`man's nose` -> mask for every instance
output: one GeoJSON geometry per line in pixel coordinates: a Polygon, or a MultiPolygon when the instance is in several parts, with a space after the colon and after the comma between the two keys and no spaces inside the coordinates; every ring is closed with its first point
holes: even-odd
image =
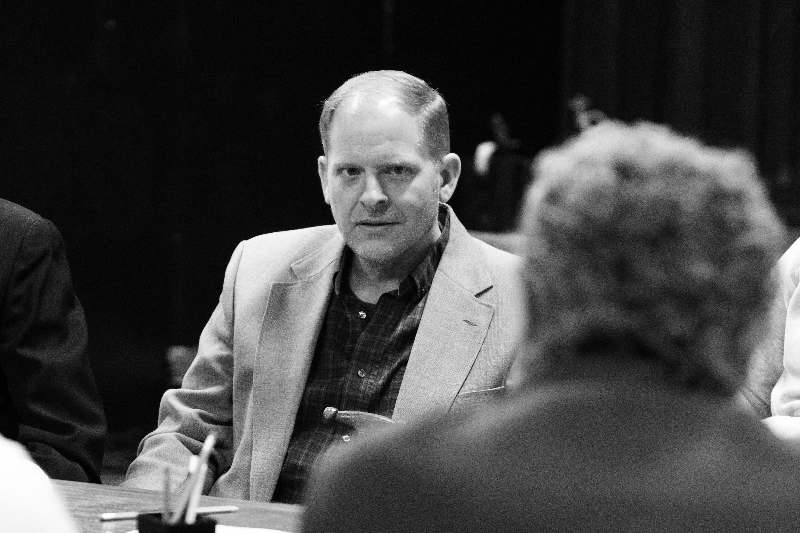
{"type": "Polygon", "coordinates": [[[364,187],[360,199],[360,201],[365,207],[372,208],[380,206],[388,202],[388,198],[384,192],[379,179],[373,174],[368,173],[365,178],[364,187]]]}

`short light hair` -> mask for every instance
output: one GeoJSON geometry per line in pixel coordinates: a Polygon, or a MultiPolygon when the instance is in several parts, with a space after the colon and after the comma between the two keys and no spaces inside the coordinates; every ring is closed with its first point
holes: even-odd
{"type": "Polygon", "coordinates": [[[405,72],[392,70],[381,70],[366,72],[352,77],[336,89],[324,102],[319,122],[319,128],[324,154],[328,152],[329,132],[335,112],[341,104],[356,95],[394,95],[403,109],[412,116],[419,118],[423,143],[429,157],[436,159],[440,159],[450,152],[449,116],[446,103],[441,94],[423,80],[405,72]]]}
{"type": "MultiPolygon", "coordinates": [[[[773,289],[770,272],[784,241],[784,230],[766,194],[752,159],[745,151],[715,148],[652,123],[625,124],[606,120],[560,146],[540,153],[533,163],[534,180],[529,190],[521,221],[524,238],[524,277],[528,311],[527,340],[539,359],[536,365],[558,364],[558,356],[583,350],[613,352],[621,347],[661,360],[680,381],[730,395],[743,381],[752,349],[758,340],[773,289]]],[[[532,372],[532,362],[521,365],[523,379],[532,372]]]]}

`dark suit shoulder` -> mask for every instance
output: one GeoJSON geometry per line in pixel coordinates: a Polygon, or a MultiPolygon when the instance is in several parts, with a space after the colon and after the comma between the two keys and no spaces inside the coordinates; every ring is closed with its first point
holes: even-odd
{"type": "Polygon", "coordinates": [[[44,219],[40,215],[20,205],[0,197],[0,220],[4,224],[16,224],[22,227],[44,219]]]}
{"type": "Polygon", "coordinates": [[[16,203],[0,198],[0,234],[3,237],[0,242],[6,243],[4,247],[8,246],[8,243],[17,243],[33,228],[41,226],[51,226],[52,224],[41,216],[34,212],[16,203]]]}
{"type": "Polygon", "coordinates": [[[7,286],[9,277],[16,270],[37,262],[43,257],[58,249],[62,243],[61,234],[53,223],[47,219],[28,209],[7,200],[0,198],[0,294],[7,286]]]}

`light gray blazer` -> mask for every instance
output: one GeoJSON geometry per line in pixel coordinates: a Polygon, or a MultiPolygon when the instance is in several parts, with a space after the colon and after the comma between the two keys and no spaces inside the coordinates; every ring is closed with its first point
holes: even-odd
{"type": "MultiPolygon", "coordinates": [[[[205,488],[209,494],[266,501],[271,499],[289,442],[344,245],[335,225],[261,235],[239,244],[227,268],[220,300],[200,338],[198,353],[184,379],[181,389],[167,390],[161,401],[158,427],[141,441],[137,458],[130,465],[124,485],[161,490],[165,464],[183,481],[189,456],[198,452],[206,435],[213,430],[219,439],[205,488]]],[[[450,236],[432,283],[393,414],[397,422],[467,408],[500,392],[520,330],[521,293],[518,279],[519,259],[471,237],[450,209],[450,236]]]]}
{"type": "Polygon", "coordinates": [[[796,417],[794,423],[800,429],[800,239],[798,239],[783,254],[773,270],[776,286],[776,293],[768,316],[764,338],[751,358],[748,378],[742,390],[742,394],[759,417],[780,416],[796,417]]]}

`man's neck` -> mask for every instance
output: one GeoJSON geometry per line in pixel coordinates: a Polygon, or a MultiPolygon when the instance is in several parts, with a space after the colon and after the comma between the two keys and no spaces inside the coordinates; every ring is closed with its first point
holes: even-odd
{"type": "Polygon", "coordinates": [[[416,246],[409,250],[396,260],[384,262],[370,260],[353,253],[347,278],[350,288],[359,299],[368,303],[376,303],[382,294],[397,289],[402,281],[420,264],[431,251],[431,246],[438,241],[441,236],[441,230],[437,219],[426,239],[419,241],[416,246]]]}
{"type": "Polygon", "coordinates": [[[377,277],[372,278],[359,270],[352,267],[349,278],[349,287],[359,300],[372,304],[376,303],[382,294],[397,289],[400,283],[400,279],[377,277]]]}
{"type": "Polygon", "coordinates": [[[382,294],[397,289],[403,279],[407,277],[422,257],[413,264],[401,266],[370,262],[354,255],[350,268],[348,279],[350,288],[359,299],[368,303],[376,303],[382,294]]]}
{"type": "Polygon", "coordinates": [[[348,282],[353,293],[361,300],[368,303],[376,303],[382,294],[397,289],[405,278],[410,275],[430,251],[430,242],[416,250],[410,251],[399,261],[393,261],[389,263],[370,261],[353,253],[348,276],[348,282]]]}

